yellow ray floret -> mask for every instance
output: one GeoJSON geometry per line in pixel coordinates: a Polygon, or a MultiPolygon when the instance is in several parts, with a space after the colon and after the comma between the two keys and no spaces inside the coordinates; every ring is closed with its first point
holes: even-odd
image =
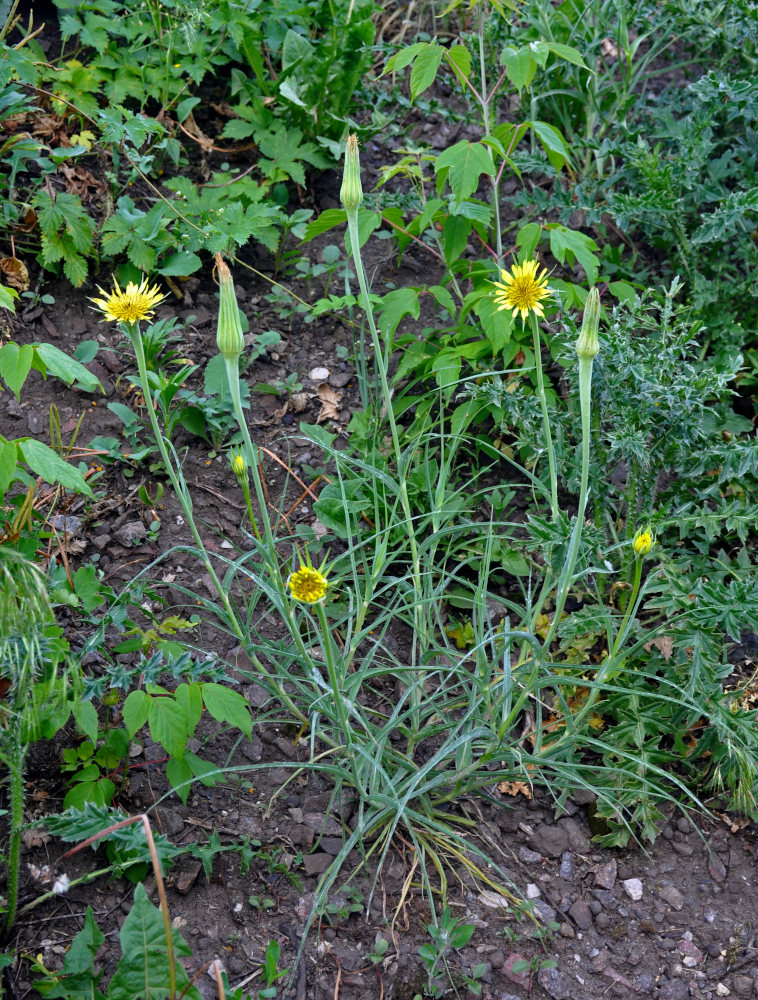
{"type": "Polygon", "coordinates": [[[542,300],[550,296],[551,292],[547,284],[547,270],[543,268],[541,274],[537,275],[538,263],[534,259],[523,263],[513,265],[510,272],[501,269],[502,282],[493,282],[495,290],[493,298],[498,309],[511,310],[514,318],[519,312],[524,322],[532,311],[539,318],[544,316],[542,300]]]}
{"type": "Polygon", "coordinates": [[[292,597],[296,600],[304,603],[315,604],[325,596],[328,585],[327,579],[319,571],[307,566],[301,566],[299,570],[291,575],[288,582],[292,597]]]}
{"type": "Polygon", "coordinates": [[[165,297],[160,291],[157,285],[150,287],[146,278],[138,285],[132,281],[128,283],[125,290],[121,289],[118,283],[114,278],[115,289],[109,293],[97,286],[103,297],[90,299],[103,313],[105,320],[128,323],[134,323],[144,320],[151,320],[155,309],[165,297]]]}

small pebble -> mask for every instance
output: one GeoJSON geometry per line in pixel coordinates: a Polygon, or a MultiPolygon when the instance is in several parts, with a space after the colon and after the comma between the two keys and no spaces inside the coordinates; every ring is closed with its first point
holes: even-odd
{"type": "Polygon", "coordinates": [[[626,893],[633,901],[637,901],[641,899],[643,894],[643,884],[639,878],[631,878],[623,881],[623,886],[626,893]]]}

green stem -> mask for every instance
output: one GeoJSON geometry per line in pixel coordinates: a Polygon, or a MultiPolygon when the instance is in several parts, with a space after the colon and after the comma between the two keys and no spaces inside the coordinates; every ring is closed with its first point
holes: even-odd
{"type": "MultiPolygon", "coordinates": [[[[396,465],[400,500],[405,520],[410,549],[414,592],[414,639],[412,645],[411,666],[415,667],[418,643],[425,633],[422,612],[423,596],[419,554],[408,493],[403,458],[394,414],[392,397],[387,374],[387,364],[374,317],[360,251],[358,224],[358,207],[346,209],[352,254],[362,298],[362,303],[371,334],[374,351],[375,363],[379,374],[383,400],[391,435],[396,465]]],[[[412,699],[414,707],[414,728],[418,729],[419,684],[413,683],[412,699]]]]}
{"type": "MultiPolygon", "coordinates": [[[[544,436],[548,458],[550,478],[551,510],[553,523],[557,521],[559,509],[558,505],[557,476],[556,463],[546,396],[541,356],[541,344],[540,333],[537,318],[534,312],[530,311],[530,320],[533,337],[533,345],[537,386],[543,421],[544,436]]],[[[589,449],[589,433],[583,431],[584,438],[589,449]]]]}
{"type": "MultiPolygon", "coordinates": [[[[486,4],[482,3],[480,7],[480,16],[478,38],[480,73],[480,91],[484,133],[488,138],[491,134],[490,127],[490,96],[487,92],[486,67],[486,56],[484,48],[484,29],[486,13],[486,4]]],[[[497,181],[493,178],[491,204],[495,225],[497,264],[501,266],[503,257],[502,232],[499,204],[499,194],[497,181]]],[[[494,152],[490,147],[489,152],[494,167],[494,152]]]]}
{"type": "Polygon", "coordinates": [[[557,631],[572,582],[573,574],[584,524],[584,518],[588,495],[589,464],[591,432],[591,390],[593,358],[579,355],[579,386],[582,434],[581,455],[581,470],[579,500],[576,518],[570,541],[568,555],[557,586],[555,607],[552,622],[544,644],[547,650],[557,631]]]}
{"type": "Polygon", "coordinates": [[[26,748],[21,741],[18,733],[13,734],[9,731],[11,746],[7,761],[9,775],[10,797],[9,823],[10,835],[8,858],[7,889],[7,909],[5,925],[6,933],[10,931],[15,919],[18,900],[19,872],[21,853],[21,832],[23,824],[24,791],[23,770],[26,748]]]}
{"type": "Polygon", "coordinates": [[[124,326],[133,346],[151,428],[165,469],[181,507],[199,553],[200,558],[213,583],[215,589],[223,605],[235,634],[239,637],[243,635],[229,598],[218,577],[194,521],[191,497],[183,481],[177,472],[167,446],[167,442],[159,425],[149,381],[142,339],[138,323],[126,323],[124,326]]]}

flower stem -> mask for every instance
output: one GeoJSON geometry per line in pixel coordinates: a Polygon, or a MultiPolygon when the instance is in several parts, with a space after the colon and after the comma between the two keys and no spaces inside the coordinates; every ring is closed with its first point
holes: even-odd
{"type": "Polygon", "coordinates": [[[123,323],[134,350],[148,415],[154,437],[165,469],[181,507],[199,552],[200,558],[210,577],[227,614],[231,625],[237,637],[242,637],[243,633],[235,614],[228,595],[217,575],[194,521],[191,497],[182,478],[179,463],[175,464],[169,452],[170,442],[166,441],[159,425],[150,387],[142,338],[138,323],[123,323]]]}
{"type": "MultiPolygon", "coordinates": [[[[541,355],[541,338],[537,318],[533,310],[529,312],[533,338],[533,347],[535,359],[535,369],[538,393],[542,413],[544,437],[548,458],[550,478],[551,512],[553,523],[558,520],[558,511],[557,474],[555,456],[546,397],[541,355]]],[[[583,431],[584,438],[588,443],[588,434],[583,431]]]]}

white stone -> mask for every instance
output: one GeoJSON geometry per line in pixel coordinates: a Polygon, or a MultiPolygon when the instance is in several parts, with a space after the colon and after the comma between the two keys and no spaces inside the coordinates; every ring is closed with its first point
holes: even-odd
{"type": "Polygon", "coordinates": [[[730,995],[730,991],[728,987],[723,983],[719,982],[716,987],[716,992],[718,996],[726,996],[730,995]]]}
{"type": "Polygon", "coordinates": [[[641,899],[643,894],[643,884],[641,880],[637,878],[623,880],[623,886],[626,893],[633,901],[637,901],[641,899]]]}
{"type": "Polygon", "coordinates": [[[330,373],[328,369],[323,367],[316,367],[309,372],[309,378],[315,382],[322,382],[327,379],[330,373]]]}
{"type": "Polygon", "coordinates": [[[526,887],[526,893],[527,899],[533,899],[541,897],[541,892],[538,886],[533,883],[529,883],[526,887]]]}

